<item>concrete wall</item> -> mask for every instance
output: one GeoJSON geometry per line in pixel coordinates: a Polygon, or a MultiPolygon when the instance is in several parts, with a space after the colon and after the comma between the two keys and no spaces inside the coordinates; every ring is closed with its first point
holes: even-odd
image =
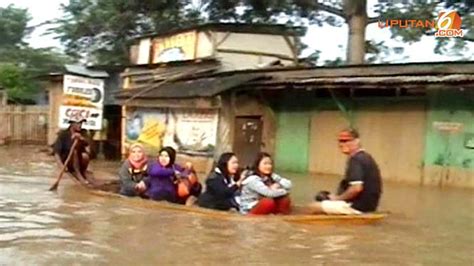
{"type": "Polygon", "coordinates": [[[273,98],[277,101],[272,102],[272,106],[276,113],[277,121],[277,125],[275,149],[275,163],[278,170],[298,172],[307,172],[308,167],[310,131],[311,115],[311,98],[303,94],[284,94],[273,98]]]}
{"type": "Polygon", "coordinates": [[[276,124],[276,116],[271,107],[261,102],[256,95],[233,95],[227,94],[221,96],[221,103],[222,107],[220,111],[218,130],[218,143],[216,150],[215,158],[217,159],[220,154],[224,152],[228,152],[233,150],[235,123],[235,117],[240,116],[261,116],[263,120],[261,152],[262,150],[271,154],[275,154],[276,124]]]}
{"type": "MultiPolygon", "coordinates": [[[[263,120],[262,137],[262,143],[261,150],[268,152],[273,155],[274,151],[275,137],[276,127],[276,118],[273,112],[273,110],[262,103],[253,95],[241,95],[236,98],[235,105],[235,116],[261,116],[263,120]]],[[[234,132],[234,129],[231,131],[234,132]]]]}
{"type": "Polygon", "coordinates": [[[216,40],[212,40],[212,37],[211,33],[202,32],[198,32],[197,37],[198,38],[197,43],[196,54],[196,58],[202,58],[209,57],[214,55],[214,46],[213,42],[216,40]]]}
{"type": "Polygon", "coordinates": [[[425,145],[425,135],[426,111],[424,102],[381,102],[379,103],[369,103],[362,106],[358,106],[355,115],[355,119],[356,125],[360,132],[363,147],[375,158],[379,166],[384,179],[398,182],[420,184],[421,180],[425,145]]]}
{"type": "Polygon", "coordinates": [[[306,111],[296,110],[278,112],[278,122],[277,126],[278,128],[276,136],[276,147],[275,162],[277,169],[286,171],[301,172],[306,172],[308,168],[308,154],[310,127],[310,113],[306,111]]]}
{"type": "MultiPolygon", "coordinates": [[[[185,45],[187,50],[194,50],[194,58],[189,55],[186,60],[211,57],[215,57],[221,60],[225,70],[256,68],[263,65],[279,60],[285,65],[289,65],[294,63],[292,49],[283,36],[279,35],[242,33],[224,32],[202,31],[196,33],[196,39],[189,39],[189,41],[175,44],[178,45],[185,45]],[[244,52],[265,53],[264,55],[256,54],[247,54],[244,52]],[[283,59],[273,55],[280,55],[291,59],[283,59]]],[[[152,38],[144,38],[139,41],[137,45],[131,47],[131,60],[132,64],[147,64],[156,59],[150,60],[154,53],[151,53],[152,38]]],[[[170,40],[182,33],[181,33],[164,38],[170,40]]],[[[295,42],[294,37],[289,37],[291,43],[295,42]]]]}
{"type": "Polygon", "coordinates": [[[262,34],[236,33],[215,32],[218,46],[217,45],[218,52],[217,57],[222,60],[224,69],[228,70],[235,69],[241,69],[256,68],[259,66],[267,64],[276,60],[280,60],[283,64],[288,65],[292,64],[294,61],[281,59],[275,56],[247,54],[244,52],[260,52],[286,56],[291,58],[293,55],[290,47],[285,40],[283,36],[276,35],[262,34]],[[242,51],[242,53],[233,53],[225,52],[225,49],[237,51],[242,51]]]}
{"type": "Polygon", "coordinates": [[[467,187],[474,187],[474,149],[465,148],[467,138],[474,133],[474,93],[467,91],[462,92],[458,90],[440,90],[434,91],[429,95],[429,102],[430,108],[428,112],[425,157],[425,161],[424,184],[444,186],[445,185],[467,187]],[[454,129],[451,131],[443,131],[437,126],[440,122],[455,123],[452,125],[460,125],[460,129],[454,129]]]}
{"type": "Polygon", "coordinates": [[[150,38],[146,38],[139,41],[138,54],[136,63],[139,64],[148,64],[150,61],[150,56],[151,40],[150,38]]]}
{"type": "Polygon", "coordinates": [[[335,138],[341,129],[348,126],[348,122],[339,110],[322,110],[311,113],[311,123],[308,165],[308,171],[314,173],[333,174],[342,175],[344,170],[346,161],[346,157],[341,153],[337,147],[337,142],[335,138]]]}
{"type": "MultiPolygon", "coordinates": [[[[224,41],[217,47],[224,49],[236,49],[246,51],[259,51],[284,55],[291,57],[292,53],[291,49],[286,42],[283,36],[278,35],[262,34],[238,33],[230,33],[224,41]]],[[[218,42],[222,40],[228,34],[225,32],[216,32],[218,42]]]]}
{"type": "Polygon", "coordinates": [[[220,59],[222,63],[222,69],[225,71],[237,70],[246,69],[255,69],[273,62],[276,60],[280,60],[283,64],[288,65],[292,64],[293,62],[289,60],[282,60],[275,57],[268,56],[241,54],[220,52],[218,54],[218,59],[220,59]]]}
{"type": "Polygon", "coordinates": [[[280,169],[293,171],[340,175],[344,173],[346,158],[338,149],[337,135],[340,130],[350,125],[352,121],[361,134],[361,139],[363,147],[374,156],[380,167],[384,179],[410,183],[421,183],[422,169],[424,154],[426,114],[424,101],[418,101],[409,103],[380,98],[380,99],[355,100],[341,99],[341,103],[350,111],[346,114],[339,110],[333,99],[317,98],[308,94],[300,97],[305,99],[291,98],[278,104],[278,124],[276,150],[277,163],[280,169]]]}
{"type": "MultiPolygon", "coordinates": [[[[220,102],[217,139],[216,148],[213,157],[193,156],[188,156],[180,153],[178,157],[178,162],[182,163],[188,161],[192,162],[198,172],[207,174],[212,168],[213,163],[222,153],[233,151],[235,123],[235,117],[240,116],[260,116],[263,118],[262,139],[262,143],[261,150],[274,154],[275,152],[276,117],[272,109],[268,106],[262,103],[256,95],[235,95],[225,94],[217,97],[216,101],[220,102]]],[[[122,154],[124,158],[127,153],[126,144],[124,141],[126,121],[123,120],[122,129],[122,154]]],[[[135,109],[132,107],[123,107],[124,118],[135,109]]],[[[150,101],[156,105],[156,101],[150,101]]]]}

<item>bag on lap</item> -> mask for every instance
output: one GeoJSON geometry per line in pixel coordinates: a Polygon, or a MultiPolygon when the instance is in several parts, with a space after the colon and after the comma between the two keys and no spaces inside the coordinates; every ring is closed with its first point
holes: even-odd
{"type": "Polygon", "coordinates": [[[329,198],[330,192],[328,191],[320,191],[316,194],[315,198],[315,202],[316,201],[320,202],[325,200],[329,200],[329,198]]]}

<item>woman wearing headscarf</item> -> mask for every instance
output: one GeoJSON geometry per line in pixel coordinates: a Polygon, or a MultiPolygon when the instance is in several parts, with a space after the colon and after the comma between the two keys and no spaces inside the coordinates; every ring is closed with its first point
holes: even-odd
{"type": "Polygon", "coordinates": [[[145,154],[143,146],[139,143],[135,143],[130,146],[129,151],[129,155],[126,161],[122,165],[119,171],[119,175],[121,186],[120,190],[120,194],[127,196],[136,196],[143,195],[147,188],[148,178],[148,160],[145,154]]]}
{"type": "Polygon", "coordinates": [[[150,185],[148,189],[147,194],[151,199],[159,201],[163,201],[164,200],[169,202],[176,203],[177,201],[177,194],[176,187],[175,183],[178,176],[180,176],[184,169],[179,166],[175,164],[176,156],[176,151],[171,147],[164,147],[159,151],[158,160],[152,163],[148,171],[150,178],[150,185]]]}
{"type": "Polygon", "coordinates": [[[239,205],[236,199],[237,194],[243,180],[234,181],[234,177],[238,174],[239,168],[238,159],[234,153],[223,153],[218,160],[216,167],[209,176],[206,181],[206,190],[198,199],[198,205],[207,208],[221,210],[227,210],[234,209],[239,210],[239,205]]]}

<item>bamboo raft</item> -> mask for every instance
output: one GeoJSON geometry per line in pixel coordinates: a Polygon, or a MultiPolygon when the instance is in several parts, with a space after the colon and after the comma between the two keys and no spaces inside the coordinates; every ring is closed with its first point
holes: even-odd
{"type": "MultiPolygon", "coordinates": [[[[278,220],[291,223],[304,224],[327,224],[360,225],[375,224],[384,220],[388,215],[388,213],[372,213],[357,215],[329,215],[323,214],[319,215],[311,214],[304,214],[304,208],[295,206],[293,209],[295,214],[287,215],[252,216],[244,216],[234,212],[221,211],[203,208],[196,206],[187,206],[165,202],[161,202],[144,199],[137,197],[129,197],[123,196],[117,193],[119,184],[115,181],[102,183],[92,187],[82,186],[87,188],[88,193],[95,196],[111,198],[122,200],[134,206],[142,206],[148,209],[157,209],[168,210],[193,214],[200,215],[215,219],[231,220],[264,221],[278,220]]],[[[74,178],[72,174],[68,174],[74,178]]]]}

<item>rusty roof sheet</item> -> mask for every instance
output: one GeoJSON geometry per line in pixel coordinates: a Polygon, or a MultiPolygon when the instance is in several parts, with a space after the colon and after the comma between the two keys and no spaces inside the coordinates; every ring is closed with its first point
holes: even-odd
{"type": "Polygon", "coordinates": [[[465,83],[474,81],[474,75],[466,74],[452,74],[450,75],[432,75],[408,76],[404,75],[400,76],[386,76],[364,77],[343,77],[321,78],[310,78],[288,79],[270,79],[272,80],[258,82],[258,84],[311,84],[315,85],[322,84],[368,84],[366,85],[375,84],[400,84],[413,83],[411,84],[420,83],[465,83]]]}
{"type": "Polygon", "coordinates": [[[302,66],[275,67],[256,69],[250,69],[229,71],[216,73],[215,75],[242,74],[247,73],[262,73],[270,75],[276,79],[292,79],[315,78],[330,78],[353,77],[374,77],[413,76],[431,76],[457,74],[474,74],[474,61],[457,61],[452,62],[434,62],[414,63],[392,64],[375,64],[363,65],[325,66],[310,67],[302,66]]]}
{"type": "Polygon", "coordinates": [[[244,75],[235,75],[220,77],[209,77],[165,83],[155,88],[125,89],[116,94],[116,98],[126,100],[131,98],[142,99],[155,99],[172,98],[179,99],[205,97],[212,97],[245,83],[265,77],[262,75],[242,74],[244,75]]]}

